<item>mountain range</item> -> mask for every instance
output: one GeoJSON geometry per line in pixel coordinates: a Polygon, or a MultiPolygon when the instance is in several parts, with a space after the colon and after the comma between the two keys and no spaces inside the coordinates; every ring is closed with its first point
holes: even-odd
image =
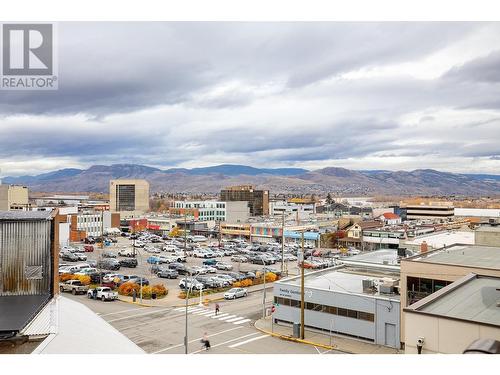
{"type": "Polygon", "coordinates": [[[426,169],[421,169],[410,171],[356,170],[334,167],[330,167],[311,171],[299,168],[255,168],[250,166],[225,164],[211,167],[187,169],[183,168],[161,169],[135,164],[115,164],[110,166],[94,165],[87,169],[68,168],[33,176],[3,177],[3,183],[27,185],[32,191],[45,192],[108,192],[110,179],[127,178],[141,178],[149,181],[152,192],[216,193],[226,186],[242,184],[251,184],[260,188],[269,189],[271,193],[322,194],[327,192],[348,195],[500,195],[500,175],[476,174],[459,174],[426,169]]]}

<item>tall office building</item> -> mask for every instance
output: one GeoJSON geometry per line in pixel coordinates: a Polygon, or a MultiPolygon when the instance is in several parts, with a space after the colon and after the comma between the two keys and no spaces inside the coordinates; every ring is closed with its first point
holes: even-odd
{"type": "Polygon", "coordinates": [[[4,184],[0,184],[0,211],[21,210],[27,210],[29,206],[28,188],[24,186],[4,184]]]}
{"type": "Polygon", "coordinates": [[[265,216],[269,215],[269,190],[255,190],[252,185],[240,185],[238,186],[232,186],[225,189],[221,190],[221,201],[229,202],[234,201],[247,201],[251,216],[265,216]]]}
{"type": "Polygon", "coordinates": [[[122,217],[128,217],[144,213],[149,210],[149,184],[146,180],[136,179],[119,179],[110,181],[110,210],[113,212],[120,212],[122,217]]]}

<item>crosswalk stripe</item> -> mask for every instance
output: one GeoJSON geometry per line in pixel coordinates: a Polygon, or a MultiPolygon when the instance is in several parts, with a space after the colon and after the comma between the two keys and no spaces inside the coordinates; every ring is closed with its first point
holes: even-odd
{"type": "Polygon", "coordinates": [[[180,311],[185,310],[185,307],[181,307],[174,309],[174,311],[180,311]]]}
{"type": "Polygon", "coordinates": [[[262,339],[270,336],[266,334],[267,335],[264,335],[252,338],[229,346],[229,348],[234,348],[251,342],[262,339]]]}
{"type": "Polygon", "coordinates": [[[245,318],[239,317],[236,318],[227,320],[227,322],[233,322],[244,319],[245,318]]]}
{"type": "Polygon", "coordinates": [[[219,314],[212,317],[212,319],[214,319],[222,317],[229,315],[228,313],[223,313],[225,314],[219,314]]]}
{"type": "Polygon", "coordinates": [[[248,322],[252,319],[244,319],[240,321],[233,322],[233,324],[237,325],[248,322]]]}
{"type": "Polygon", "coordinates": [[[235,315],[231,315],[221,318],[219,318],[220,321],[224,321],[228,319],[231,319],[237,316],[235,315]]]}
{"type": "Polygon", "coordinates": [[[204,310],[206,309],[202,308],[197,307],[197,308],[188,309],[188,312],[192,312],[191,313],[203,310],[204,310]]]}
{"type": "Polygon", "coordinates": [[[212,311],[206,310],[205,309],[197,312],[194,312],[193,315],[198,315],[205,314],[210,312],[212,311]]]}
{"type": "Polygon", "coordinates": [[[199,313],[194,313],[194,315],[206,316],[214,314],[214,312],[210,311],[206,311],[202,312],[198,314],[199,313]]]}

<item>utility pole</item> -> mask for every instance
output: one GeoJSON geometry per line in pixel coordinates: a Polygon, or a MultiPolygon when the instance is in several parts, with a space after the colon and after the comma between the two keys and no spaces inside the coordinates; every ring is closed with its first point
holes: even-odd
{"type": "Polygon", "coordinates": [[[101,249],[104,248],[104,244],[103,233],[104,229],[103,216],[103,212],[104,212],[102,208],[101,211],[101,234],[100,239],[101,237],[101,241],[100,245],[101,249]]]}
{"type": "Polygon", "coordinates": [[[263,271],[263,279],[264,277],[263,284],[263,316],[261,317],[265,318],[265,311],[266,293],[266,267],[264,259],[262,259],[263,265],[264,266],[263,271]]]}
{"type": "Polygon", "coordinates": [[[184,210],[184,255],[187,259],[187,212],[185,207],[184,210]]]}
{"type": "Polygon", "coordinates": [[[302,251],[301,268],[301,318],[300,333],[301,339],[304,339],[305,333],[304,321],[305,305],[305,301],[304,297],[305,293],[304,286],[304,238],[304,233],[302,230],[301,237],[301,247],[302,251]]]}
{"type": "Polygon", "coordinates": [[[281,266],[281,272],[283,276],[285,273],[285,263],[284,256],[285,238],[285,233],[284,235],[285,229],[285,211],[283,211],[282,220],[282,249],[281,253],[282,257],[281,266]]]}

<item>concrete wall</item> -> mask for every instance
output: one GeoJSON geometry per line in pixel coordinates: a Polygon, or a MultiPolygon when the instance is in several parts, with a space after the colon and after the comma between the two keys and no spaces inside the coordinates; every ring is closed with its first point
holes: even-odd
{"type": "Polygon", "coordinates": [[[68,246],[70,241],[70,223],[62,222],[64,223],[59,223],[59,245],[62,246],[68,246]]]}
{"type": "Polygon", "coordinates": [[[28,188],[23,186],[9,185],[0,185],[0,210],[9,211],[12,205],[19,205],[25,207],[28,205],[28,188]]]}
{"type": "MultiPolygon", "coordinates": [[[[372,339],[375,344],[385,345],[392,342],[395,348],[400,348],[399,334],[400,330],[400,302],[383,299],[379,299],[369,296],[306,288],[305,295],[305,302],[310,302],[371,313],[375,314],[375,322],[345,317],[317,311],[305,310],[305,325],[339,333],[372,339]],[[390,338],[385,338],[386,324],[394,324],[394,335],[390,338]]],[[[279,305],[273,315],[274,319],[300,323],[300,308],[279,305]]],[[[274,288],[274,296],[300,300],[300,287],[287,284],[275,283],[274,288]]]]}
{"type": "Polygon", "coordinates": [[[121,212],[121,217],[124,218],[132,217],[135,215],[141,214],[149,211],[149,184],[146,180],[136,179],[120,179],[116,180],[110,180],[110,209],[112,212],[116,212],[116,186],[121,184],[128,185],[135,185],[135,211],[125,211],[121,212]]]}
{"type": "Polygon", "coordinates": [[[500,227],[496,226],[485,226],[479,228],[474,232],[475,240],[475,245],[490,246],[496,246],[500,247],[500,227]]]}
{"type": "Polygon", "coordinates": [[[407,328],[405,334],[405,353],[409,354],[413,354],[417,353],[416,341],[420,337],[424,338],[423,354],[430,353],[461,354],[474,340],[479,339],[493,338],[498,340],[500,337],[500,327],[493,327],[470,322],[464,322],[442,317],[437,317],[416,313],[404,312],[407,328]]]}

